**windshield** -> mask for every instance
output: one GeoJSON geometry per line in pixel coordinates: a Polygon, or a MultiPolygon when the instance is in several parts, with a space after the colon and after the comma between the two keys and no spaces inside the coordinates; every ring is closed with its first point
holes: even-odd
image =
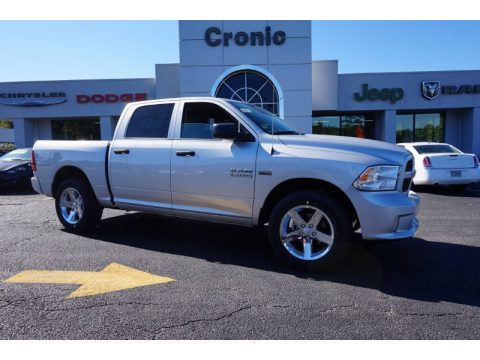
{"type": "Polygon", "coordinates": [[[415,150],[420,154],[424,154],[443,153],[459,153],[461,152],[451,146],[446,144],[433,144],[431,145],[418,145],[414,146],[415,150]]]}
{"type": "Polygon", "coordinates": [[[27,161],[31,160],[31,149],[23,148],[25,149],[17,149],[10,152],[0,157],[0,160],[5,161],[19,161],[19,160],[23,161],[27,161]]]}
{"type": "Polygon", "coordinates": [[[243,113],[265,132],[269,134],[276,135],[296,135],[301,134],[297,130],[275,115],[265,110],[251,104],[234,101],[229,102],[243,113]]]}

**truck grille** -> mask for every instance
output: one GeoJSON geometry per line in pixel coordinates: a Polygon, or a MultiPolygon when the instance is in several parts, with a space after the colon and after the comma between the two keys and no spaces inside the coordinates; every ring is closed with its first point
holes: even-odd
{"type": "Polygon", "coordinates": [[[406,167],[405,171],[407,172],[411,172],[413,169],[413,159],[409,159],[406,165],[406,167]]]}

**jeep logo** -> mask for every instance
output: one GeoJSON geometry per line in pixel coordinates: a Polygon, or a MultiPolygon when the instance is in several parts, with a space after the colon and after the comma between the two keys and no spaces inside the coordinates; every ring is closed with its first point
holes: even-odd
{"type": "Polygon", "coordinates": [[[360,93],[358,92],[354,93],[354,97],[355,101],[360,102],[367,101],[365,100],[372,101],[380,100],[383,101],[390,101],[391,104],[395,104],[399,100],[403,99],[404,95],[404,90],[401,88],[387,88],[379,89],[373,88],[369,89],[368,84],[362,84],[362,92],[360,93]]]}

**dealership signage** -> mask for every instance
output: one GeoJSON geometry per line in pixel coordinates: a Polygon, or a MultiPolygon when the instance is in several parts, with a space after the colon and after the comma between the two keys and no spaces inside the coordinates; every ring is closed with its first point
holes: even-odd
{"type": "Polygon", "coordinates": [[[239,46],[244,46],[249,44],[252,46],[260,46],[281,45],[286,42],[286,33],[283,31],[276,31],[272,33],[271,26],[266,26],[264,31],[250,32],[249,33],[241,31],[235,33],[231,32],[223,32],[217,27],[211,27],[207,28],[204,34],[204,39],[208,46],[216,47],[222,45],[226,47],[233,43],[239,46]]]}
{"type": "Polygon", "coordinates": [[[13,92],[11,93],[0,93],[0,104],[5,105],[15,106],[30,107],[35,107],[53,105],[63,103],[67,101],[66,92],[13,92]]]}
{"type": "Polygon", "coordinates": [[[457,86],[449,85],[441,86],[439,81],[423,81],[421,84],[421,88],[422,96],[429,100],[432,100],[440,95],[440,93],[443,95],[451,95],[474,94],[480,94],[480,85],[476,84],[474,85],[470,85],[466,84],[457,86]]]}
{"type": "Polygon", "coordinates": [[[96,104],[105,104],[105,103],[109,104],[122,102],[126,103],[136,101],[143,101],[148,99],[148,93],[135,93],[115,94],[109,93],[109,94],[77,95],[76,99],[78,104],[87,104],[91,103],[96,104]]]}
{"type": "Polygon", "coordinates": [[[380,89],[374,88],[369,88],[369,84],[362,84],[361,92],[354,93],[354,97],[355,101],[359,102],[368,101],[378,101],[376,100],[385,101],[390,101],[391,104],[395,104],[398,101],[403,99],[404,95],[404,90],[401,88],[384,88],[380,89]]]}

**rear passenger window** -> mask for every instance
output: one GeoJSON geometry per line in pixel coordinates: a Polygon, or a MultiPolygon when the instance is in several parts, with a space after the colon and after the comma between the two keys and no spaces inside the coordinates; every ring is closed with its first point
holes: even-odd
{"type": "Polygon", "coordinates": [[[168,104],[148,105],[137,108],[134,112],[129,122],[126,133],[126,138],[167,138],[171,118],[174,106],[173,102],[168,104]]]}

